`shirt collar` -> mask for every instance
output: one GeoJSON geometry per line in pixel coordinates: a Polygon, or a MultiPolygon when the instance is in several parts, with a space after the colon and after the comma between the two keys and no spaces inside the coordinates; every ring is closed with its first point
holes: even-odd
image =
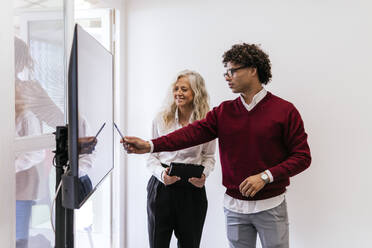
{"type": "Polygon", "coordinates": [[[175,123],[179,124],[178,123],[179,119],[178,112],[178,108],[177,106],[175,113],[175,123]]]}
{"type": "MultiPolygon", "coordinates": [[[[178,126],[179,124],[179,118],[178,111],[179,113],[178,108],[177,106],[175,113],[175,122],[178,126]]],[[[192,121],[193,115],[193,111],[190,116],[189,123],[193,122],[192,121]]]]}
{"type": "Polygon", "coordinates": [[[267,94],[267,90],[264,88],[263,88],[256,94],[255,94],[250,104],[247,104],[245,101],[243,96],[241,94],[240,97],[241,101],[248,111],[252,110],[267,94]]]}

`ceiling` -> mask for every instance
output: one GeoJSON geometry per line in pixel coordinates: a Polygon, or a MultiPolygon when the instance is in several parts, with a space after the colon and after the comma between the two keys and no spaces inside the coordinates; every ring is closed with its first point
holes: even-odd
{"type": "MultiPolygon", "coordinates": [[[[64,0],[13,0],[15,9],[20,10],[39,10],[58,9],[62,9],[64,0]]],[[[75,7],[79,8],[80,6],[84,8],[91,8],[89,7],[98,8],[118,8],[124,0],[71,0],[69,1],[74,1],[75,7]]]]}
{"type": "Polygon", "coordinates": [[[63,0],[14,0],[14,5],[15,9],[25,9],[34,10],[41,9],[39,10],[51,9],[62,8],[63,6],[63,0]]]}

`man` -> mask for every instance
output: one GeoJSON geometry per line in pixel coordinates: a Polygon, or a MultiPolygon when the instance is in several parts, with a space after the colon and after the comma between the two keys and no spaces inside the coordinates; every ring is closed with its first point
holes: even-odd
{"type": "Polygon", "coordinates": [[[151,141],[145,141],[135,137],[126,137],[122,141],[125,149],[130,153],[141,153],[167,151],[172,151],[200,144],[218,138],[223,178],[223,184],[226,188],[224,203],[228,238],[230,246],[235,248],[255,247],[258,232],[263,248],[275,247],[280,248],[289,247],[288,220],[285,196],[286,187],[289,183],[289,177],[296,175],[309,167],[311,160],[310,151],[307,141],[307,137],[300,114],[292,104],[268,92],[263,88],[271,79],[271,65],[268,55],[256,45],[243,43],[235,45],[223,54],[223,62],[228,71],[224,75],[231,90],[241,95],[234,100],[223,102],[208,113],[205,119],[198,121],[165,136],[160,137],[151,141]]]}

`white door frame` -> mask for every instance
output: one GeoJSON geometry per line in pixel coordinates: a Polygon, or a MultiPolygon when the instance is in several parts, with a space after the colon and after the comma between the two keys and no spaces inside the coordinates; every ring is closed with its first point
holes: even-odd
{"type": "Polygon", "coordinates": [[[15,247],[15,178],[14,155],[15,118],[14,97],[14,58],[13,13],[13,1],[1,1],[0,8],[0,73],[1,77],[0,90],[0,119],[1,123],[0,128],[0,193],[1,197],[0,206],[0,243],[2,247],[15,247]]]}

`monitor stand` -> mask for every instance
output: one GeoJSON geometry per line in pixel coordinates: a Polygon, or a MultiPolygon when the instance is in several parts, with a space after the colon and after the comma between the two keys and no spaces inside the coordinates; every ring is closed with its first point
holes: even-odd
{"type": "MultiPolygon", "coordinates": [[[[55,248],[74,248],[74,210],[65,208],[62,205],[62,192],[57,192],[56,204],[55,209],[55,248]]],[[[68,166],[68,126],[57,126],[55,134],[56,138],[55,162],[56,172],[56,191],[57,191],[63,175],[68,166]]],[[[61,186],[59,191],[63,191],[61,186]]]]}

